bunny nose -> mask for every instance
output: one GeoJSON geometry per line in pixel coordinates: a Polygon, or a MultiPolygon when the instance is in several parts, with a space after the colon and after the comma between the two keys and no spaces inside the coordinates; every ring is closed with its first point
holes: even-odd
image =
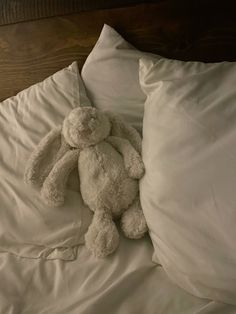
{"type": "Polygon", "coordinates": [[[82,123],[78,126],[78,130],[82,132],[83,131],[87,129],[89,127],[84,123],[82,123]]]}

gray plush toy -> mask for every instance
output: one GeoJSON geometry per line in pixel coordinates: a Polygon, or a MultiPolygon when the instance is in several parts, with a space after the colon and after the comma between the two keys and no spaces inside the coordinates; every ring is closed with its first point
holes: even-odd
{"type": "Polygon", "coordinates": [[[81,194],[85,203],[94,213],[93,219],[85,236],[85,243],[87,247],[95,256],[104,257],[113,252],[119,244],[119,234],[113,219],[121,218],[121,227],[125,235],[129,238],[136,239],[142,237],[147,230],[146,222],[141,207],[139,199],[139,185],[138,180],[144,175],[144,167],[141,157],[141,139],[137,131],[123,122],[118,116],[102,112],[92,107],[80,107],[71,111],[64,121],[62,127],[58,127],[47,134],[38,145],[28,161],[25,173],[25,180],[28,184],[41,186],[41,195],[45,203],[53,207],[61,206],[64,202],[66,187],[69,175],[74,168],[78,167],[81,194]],[[44,163],[48,158],[48,163],[44,163]]]}

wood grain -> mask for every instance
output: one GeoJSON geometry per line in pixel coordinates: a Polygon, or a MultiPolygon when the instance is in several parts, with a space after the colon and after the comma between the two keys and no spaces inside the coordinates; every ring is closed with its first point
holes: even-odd
{"type": "Polygon", "coordinates": [[[155,4],[145,4],[124,8],[84,12],[61,17],[57,17],[3,26],[0,27],[0,101],[39,81],[68,65],[76,59],[81,67],[97,40],[104,22],[115,28],[129,41],[140,49],[157,53],[168,57],[185,60],[215,61],[228,60],[236,60],[236,25],[234,15],[227,7],[223,13],[221,8],[216,8],[212,13],[212,8],[191,6],[176,6],[175,2],[165,1],[155,4]]]}
{"type": "Polygon", "coordinates": [[[30,0],[0,0],[0,25],[10,24],[24,21],[35,20],[43,18],[76,13],[84,11],[89,11],[99,9],[103,9],[119,7],[130,6],[130,5],[145,2],[156,1],[160,1],[158,0],[94,0],[30,0]]]}

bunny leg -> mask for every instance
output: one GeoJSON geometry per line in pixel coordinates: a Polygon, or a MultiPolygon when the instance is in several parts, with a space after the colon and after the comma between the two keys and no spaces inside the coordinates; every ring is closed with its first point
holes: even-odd
{"type": "Polygon", "coordinates": [[[147,231],[148,230],[145,218],[143,214],[143,213],[139,199],[140,198],[136,198],[134,202],[123,214],[121,218],[121,227],[126,237],[133,239],[138,239],[142,237],[147,231]]]}
{"type": "Polygon", "coordinates": [[[78,165],[79,150],[70,150],[56,163],[46,179],[41,190],[41,195],[47,205],[54,207],[62,206],[64,202],[66,185],[69,175],[74,168],[78,165]]]}
{"type": "Polygon", "coordinates": [[[112,219],[112,216],[104,210],[97,210],[94,214],[92,222],[85,236],[85,243],[87,248],[91,251],[94,256],[98,257],[103,258],[115,251],[119,244],[119,234],[116,226],[112,219]]]}

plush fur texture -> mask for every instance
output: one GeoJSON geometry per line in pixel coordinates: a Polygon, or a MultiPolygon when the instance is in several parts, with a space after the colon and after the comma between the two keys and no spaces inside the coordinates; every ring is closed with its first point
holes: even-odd
{"type": "Polygon", "coordinates": [[[142,237],[147,230],[146,223],[139,200],[139,189],[138,180],[144,175],[144,167],[141,157],[141,139],[137,131],[123,122],[120,118],[109,113],[104,113],[92,107],[83,107],[72,110],[63,122],[63,126],[52,131],[42,140],[30,158],[25,171],[25,181],[29,184],[42,186],[41,195],[45,203],[53,207],[62,206],[65,200],[66,184],[70,173],[77,167],[80,180],[80,189],[83,200],[94,213],[92,222],[85,236],[85,242],[88,249],[97,257],[104,257],[114,252],[119,243],[119,233],[113,220],[121,217],[121,227],[125,235],[130,238],[135,239],[142,237]],[[48,156],[49,162],[45,164],[48,156]]]}

